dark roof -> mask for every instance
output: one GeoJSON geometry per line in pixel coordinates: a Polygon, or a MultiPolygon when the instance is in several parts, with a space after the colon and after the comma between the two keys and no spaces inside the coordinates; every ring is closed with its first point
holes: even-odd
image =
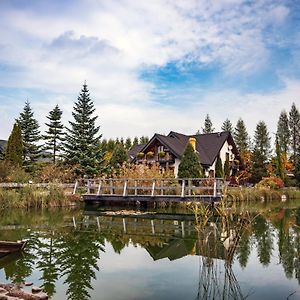
{"type": "Polygon", "coordinates": [[[0,152],[4,152],[7,142],[6,140],[0,140],[0,152]]]}
{"type": "Polygon", "coordinates": [[[141,151],[144,147],[146,144],[137,144],[139,145],[135,145],[131,147],[128,151],[128,155],[131,160],[135,158],[138,153],[141,152],[141,151]]]}
{"type": "Polygon", "coordinates": [[[230,132],[220,132],[205,134],[190,135],[186,135],[179,133],[171,131],[167,136],[156,134],[150,140],[140,151],[144,152],[156,139],[162,143],[166,147],[178,158],[181,158],[184,152],[190,137],[196,138],[196,150],[200,160],[201,164],[209,166],[212,165],[220,151],[226,140],[228,140],[229,144],[233,146],[233,151],[238,157],[238,151],[236,147],[230,132]]]}

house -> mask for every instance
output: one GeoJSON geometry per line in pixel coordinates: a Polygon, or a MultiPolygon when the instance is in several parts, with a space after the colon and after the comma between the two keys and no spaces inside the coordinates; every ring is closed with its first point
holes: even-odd
{"type": "Polygon", "coordinates": [[[155,134],[149,141],[147,144],[136,147],[130,151],[131,162],[136,163],[146,162],[149,163],[157,162],[165,169],[173,169],[176,177],[178,173],[178,167],[184,152],[188,143],[191,143],[196,153],[205,172],[205,176],[214,177],[215,173],[215,167],[217,158],[219,155],[224,166],[225,160],[229,160],[231,176],[235,174],[239,168],[241,161],[239,153],[230,132],[218,132],[206,134],[187,135],[171,131],[168,135],[155,134]]]}

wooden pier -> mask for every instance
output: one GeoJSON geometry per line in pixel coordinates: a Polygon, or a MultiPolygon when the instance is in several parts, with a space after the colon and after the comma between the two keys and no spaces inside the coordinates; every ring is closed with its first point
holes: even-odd
{"type": "MultiPolygon", "coordinates": [[[[222,192],[224,184],[224,180],[219,178],[200,178],[184,179],[174,178],[170,179],[162,178],[160,179],[87,179],[85,185],[87,189],[87,193],[82,195],[83,200],[87,203],[90,203],[104,201],[133,201],[158,202],[162,201],[169,202],[188,202],[192,201],[213,202],[219,201],[222,197],[222,192]]],[[[75,184],[74,193],[78,187],[78,184],[75,184]]]]}

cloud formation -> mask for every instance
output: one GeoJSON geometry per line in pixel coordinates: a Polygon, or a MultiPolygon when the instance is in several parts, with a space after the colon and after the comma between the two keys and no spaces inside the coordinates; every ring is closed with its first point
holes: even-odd
{"type": "Polygon", "coordinates": [[[189,133],[200,128],[206,112],[214,118],[217,129],[227,116],[234,121],[240,116],[248,121],[250,129],[262,116],[273,130],[281,108],[288,108],[292,101],[300,103],[297,98],[300,77],[291,76],[279,61],[289,55],[292,60],[298,51],[293,38],[299,34],[293,17],[296,8],[283,1],[264,0],[260,1],[224,0],[220,1],[178,0],[160,0],[146,1],[126,0],[98,1],[94,0],[80,1],[47,1],[35,2],[26,7],[18,1],[1,1],[0,6],[0,73],[2,79],[0,83],[0,106],[4,116],[0,121],[1,128],[0,137],[7,138],[15,116],[22,108],[27,97],[37,112],[40,123],[44,123],[46,114],[58,103],[65,111],[65,116],[69,118],[72,105],[84,80],[88,82],[100,119],[104,136],[130,136],[177,130],[189,133]],[[170,64],[174,64],[179,73],[178,84],[168,85],[173,75],[168,72],[159,81],[141,75],[151,69],[153,74],[165,69],[170,64]],[[199,70],[213,70],[211,85],[202,86],[201,81],[189,82],[188,72],[192,66],[199,70]],[[263,78],[262,74],[275,77],[281,82],[280,89],[265,84],[262,89],[255,91],[255,77],[263,78]],[[271,113],[266,116],[261,110],[267,102],[271,113]],[[7,102],[15,102],[15,112],[7,108],[7,102]],[[246,82],[253,87],[251,92],[243,90],[246,82]],[[292,27],[296,29],[287,36],[285,31],[292,27]],[[185,83],[182,77],[185,73],[185,83]]]}

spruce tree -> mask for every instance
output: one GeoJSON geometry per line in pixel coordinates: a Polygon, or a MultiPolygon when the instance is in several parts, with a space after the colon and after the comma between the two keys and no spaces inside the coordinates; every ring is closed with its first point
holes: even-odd
{"type": "Polygon", "coordinates": [[[128,160],[128,155],[126,150],[122,144],[118,144],[115,148],[112,154],[110,161],[111,168],[112,167],[116,169],[123,165],[122,164],[128,160]]]}
{"type": "Polygon", "coordinates": [[[296,163],[297,154],[299,154],[300,148],[300,115],[298,110],[295,105],[295,103],[293,103],[291,109],[289,113],[289,122],[291,141],[291,145],[292,155],[291,157],[294,164],[296,163]]]}
{"type": "Polygon", "coordinates": [[[257,124],[254,137],[254,149],[252,155],[252,160],[253,164],[251,174],[252,172],[252,181],[254,182],[258,182],[264,177],[268,175],[267,168],[267,164],[269,160],[270,152],[270,142],[269,131],[268,133],[267,127],[264,121],[261,121],[257,124]]]}
{"type": "Polygon", "coordinates": [[[64,126],[61,122],[62,111],[60,109],[58,105],[56,105],[54,109],[50,111],[48,116],[46,117],[48,118],[50,122],[45,124],[48,128],[45,135],[43,137],[45,141],[45,145],[44,150],[50,150],[53,163],[56,163],[57,155],[58,157],[60,150],[61,152],[61,143],[63,139],[63,134],[64,136],[63,130],[64,126]]]}
{"type": "Polygon", "coordinates": [[[233,127],[231,121],[227,118],[223,123],[221,128],[223,132],[224,131],[228,131],[232,133],[233,131],[233,127]]]}
{"type": "Polygon", "coordinates": [[[300,187],[300,156],[297,156],[295,167],[295,176],[296,182],[298,187],[300,187]]]}
{"type": "Polygon", "coordinates": [[[114,149],[116,145],[116,143],[113,139],[109,139],[107,143],[107,151],[109,152],[113,152],[114,149]]]}
{"type": "Polygon", "coordinates": [[[222,162],[220,157],[218,154],[215,167],[215,177],[218,178],[223,178],[224,176],[224,172],[222,162]]]}
{"type": "Polygon", "coordinates": [[[90,95],[86,83],[85,83],[74,106],[74,110],[72,113],[74,121],[69,121],[70,126],[67,130],[65,137],[64,148],[66,163],[77,166],[76,171],[78,175],[85,176],[83,175],[92,176],[104,171],[104,153],[100,146],[100,140],[101,136],[99,132],[100,127],[96,125],[97,116],[93,116],[95,110],[93,101],[90,99],[90,95]]]}
{"type": "Polygon", "coordinates": [[[211,120],[208,114],[207,113],[204,124],[204,128],[202,128],[203,135],[204,134],[212,133],[215,129],[214,130],[212,122],[211,120]]]}
{"type": "Polygon", "coordinates": [[[193,146],[189,143],[188,144],[185,150],[178,168],[178,177],[181,178],[198,178],[203,176],[203,170],[198,157],[194,150],[193,146]]]}
{"type": "Polygon", "coordinates": [[[128,137],[125,142],[125,148],[128,150],[131,148],[132,144],[130,137],[128,137]]]}
{"type": "Polygon", "coordinates": [[[249,146],[249,135],[248,135],[244,121],[240,118],[237,122],[236,127],[235,126],[233,137],[234,135],[234,140],[239,151],[240,152],[244,152],[248,150],[249,146]]]}
{"type": "Polygon", "coordinates": [[[276,135],[276,149],[275,166],[275,170],[276,176],[280,177],[284,182],[285,179],[285,174],[283,165],[282,161],[282,157],[281,148],[279,144],[278,138],[276,135]]]}
{"type": "Polygon", "coordinates": [[[288,153],[290,141],[290,133],[288,116],[285,110],[280,113],[279,119],[277,125],[277,132],[276,134],[281,151],[286,155],[288,153]]]}
{"type": "Polygon", "coordinates": [[[138,137],[134,137],[132,144],[132,146],[138,145],[139,143],[139,141],[138,137]]]}
{"type": "Polygon", "coordinates": [[[27,171],[33,171],[34,162],[40,157],[40,146],[36,144],[40,139],[39,125],[37,121],[34,117],[34,114],[32,110],[28,101],[26,101],[23,112],[21,112],[18,120],[21,130],[24,149],[23,156],[24,166],[27,171]]]}
{"type": "Polygon", "coordinates": [[[18,123],[19,122],[16,122],[13,127],[13,129],[9,137],[5,153],[5,160],[10,162],[12,165],[20,167],[23,163],[23,150],[24,152],[23,145],[21,129],[18,123]]]}

